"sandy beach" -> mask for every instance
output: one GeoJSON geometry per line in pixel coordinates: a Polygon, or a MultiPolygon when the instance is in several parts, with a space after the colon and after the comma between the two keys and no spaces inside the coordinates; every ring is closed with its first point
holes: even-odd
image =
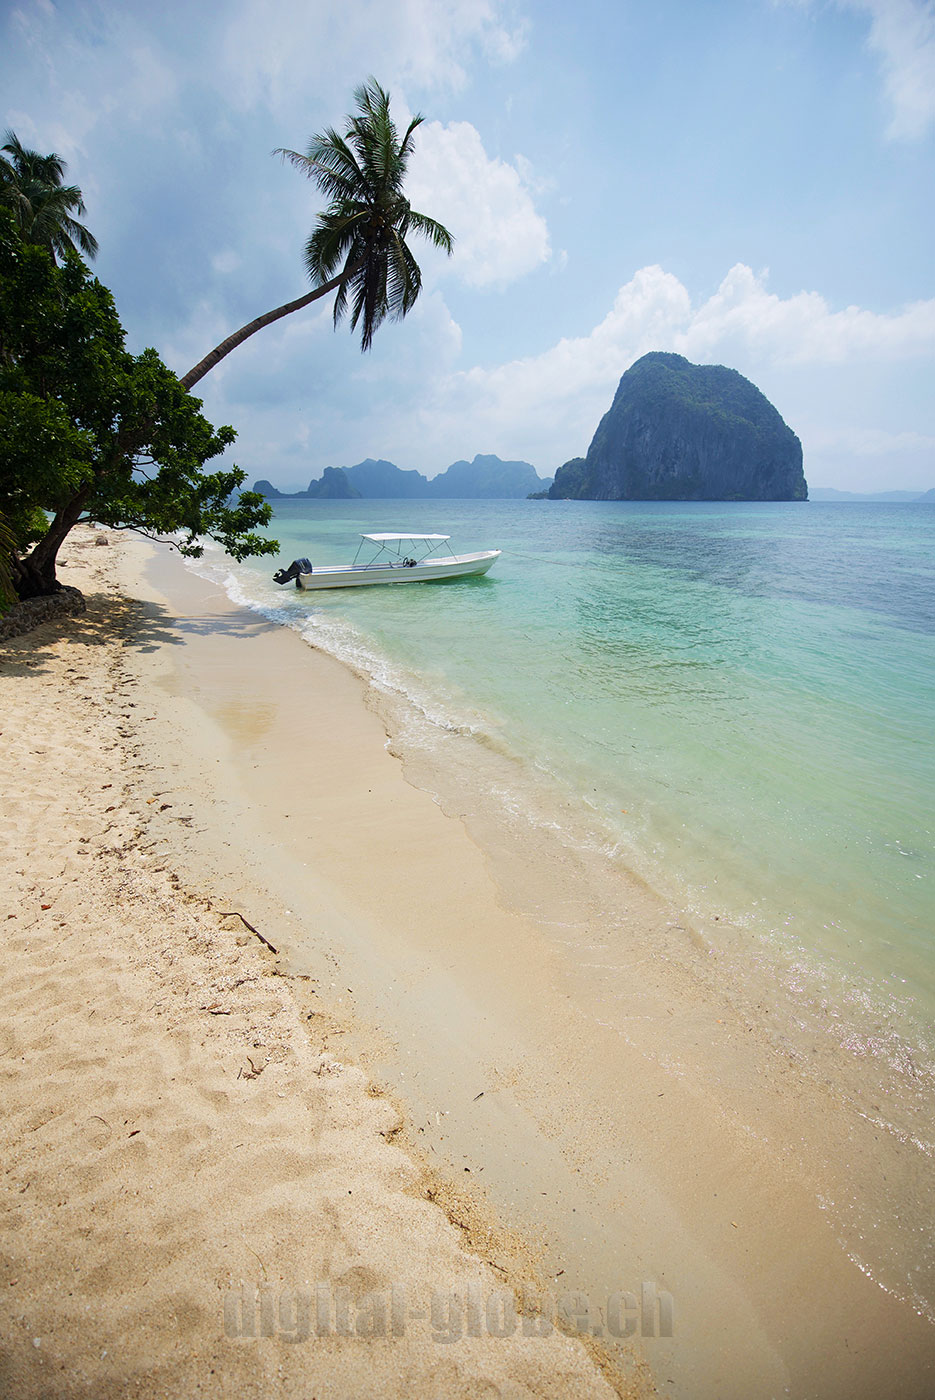
{"type": "Polygon", "coordinates": [[[857,1257],[845,1213],[876,1192],[907,1203],[891,1245],[927,1226],[914,1207],[925,1197],[914,1154],[865,1132],[745,1018],[670,910],[637,882],[611,891],[592,886],[539,832],[504,842],[469,800],[438,802],[394,750],[392,717],[357,675],[188,572],[166,550],[114,536],[101,548],[88,530],[67,542],[61,578],[86,592],[89,609],[1,647],[5,956],[1,966],[3,1143],[1,1393],[16,1396],[270,1395],[824,1397],[929,1396],[935,1383],[935,1326],[857,1257]],[[634,958],[610,973],[594,952],[610,904],[623,907],[634,958]]]}
{"type": "Polygon", "coordinates": [[[88,612],[7,644],[3,660],[3,799],[5,956],[2,962],[3,1128],[0,1391],[4,1396],[535,1395],[613,1395],[583,1346],[562,1336],[489,1336],[485,1316],[513,1301],[512,1284],[537,1272],[517,1241],[443,1207],[444,1191],[396,1142],[400,1113],[341,1052],[342,1021],[314,1005],[308,983],[286,976],[269,944],[280,935],[268,908],[195,869],[190,848],[175,862],[180,833],[206,818],[203,801],[185,806],[155,783],[147,737],[155,697],[136,672],[163,640],[162,629],[117,588],[119,545],[97,549],[88,531],[68,545],[64,575],[88,593],[88,612]],[[463,1328],[455,1346],[451,1296],[480,1300],[484,1326],[463,1328]],[[325,1308],[331,1335],[315,1335],[325,1308]],[[241,916],[265,931],[262,943],[241,916]]]}

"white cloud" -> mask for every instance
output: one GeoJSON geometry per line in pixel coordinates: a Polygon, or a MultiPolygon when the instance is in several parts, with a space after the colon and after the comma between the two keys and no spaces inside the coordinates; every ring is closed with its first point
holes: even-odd
{"type": "Polygon", "coordinates": [[[521,19],[512,29],[495,21],[491,13],[491,19],[482,36],[482,45],[487,56],[491,61],[506,64],[516,61],[525,48],[529,30],[529,22],[521,19]]]}
{"type": "Polygon", "coordinates": [[[335,74],[343,92],[349,74],[377,73],[383,83],[411,82],[426,88],[460,89],[467,82],[467,68],[477,49],[495,63],[512,63],[522,50],[526,34],[522,22],[512,27],[501,19],[499,0],[384,0],[322,0],[313,6],[306,0],[280,0],[272,13],[267,0],[241,0],[226,18],[220,54],[228,94],[244,109],[262,101],[276,112],[289,107],[306,87],[310,72],[326,79],[335,74]]]}
{"type": "Polygon", "coordinates": [[[491,370],[475,368],[457,376],[450,389],[453,399],[466,409],[473,400],[471,411],[486,411],[505,431],[513,421],[557,424],[570,418],[587,421],[593,416],[597,402],[609,407],[608,392],[612,392],[621,374],[638,355],[670,343],[675,330],[691,312],[688,293],[675,276],[654,267],[641,270],[617,295],[613,309],[587,337],[564,338],[541,355],[510,362],[491,370]]]}
{"type": "Polygon", "coordinates": [[[935,435],[909,431],[888,431],[878,428],[855,425],[848,421],[834,422],[825,405],[820,405],[820,413],[806,411],[797,428],[805,450],[806,475],[811,485],[870,492],[892,489],[918,490],[919,494],[935,486],[935,435]]]}
{"type": "Polygon", "coordinates": [[[557,182],[553,175],[542,175],[538,173],[532,163],[523,155],[519,153],[514,155],[513,163],[523,183],[530,192],[535,195],[540,195],[554,192],[557,188],[557,182]]]}
{"type": "Polygon", "coordinates": [[[893,138],[915,139],[923,136],[935,119],[935,4],[930,0],[839,0],[842,6],[869,15],[871,21],[868,45],[881,59],[885,90],[892,108],[892,116],[888,131],[893,138]]]}
{"type": "Polygon", "coordinates": [[[478,130],[467,121],[443,125],[437,121],[423,124],[419,129],[409,172],[408,188],[413,206],[440,220],[455,235],[456,245],[450,268],[470,285],[477,287],[510,282],[549,260],[550,249],[547,222],[537,213],[522,173],[514,166],[486,154],[478,130]]]}
{"type": "Polygon", "coordinates": [[[83,7],[54,6],[47,0],[25,0],[9,14],[10,30],[43,71],[67,130],[57,149],[76,151],[90,130],[119,110],[124,121],[161,110],[174,117],[186,88],[213,89],[224,110],[242,113],[263,108],[285,125],[309,107],[330,112],[370,71],[391,88],[408,82],[427,91],[463,88],[477,59],[506,64],[515,60],[524,47],[525,24],[504,21],[501,0],[316,0],[225,0],[225,4],[197,9],[184,19],[184,40],[176,41],[182,13],[161,18],[144,0],[127,0],[118,7],[95,0],[83,7]],[[77,119],[77,136],[66,135],[77,119]],[[72,111],[80,93],[81,111],[72,111]]]}
{"type": "MultiPolygon", "coordinates": [[[[839,9],[853,11],[868,17],[870,22],[866,46],[879,57],[886,96],[892,113],[887,132],[894,139],[914,140],[924,136],[935,119],[935,3],[931,0],[835,0],[839,9]]],[[[815,0],[774,0],[774,2],[807,9],[814,8],[815,0]]]]}
{"type": "Polygon", "coordinates": [[[843,426],[833,427],[816,426],[808,433],[811,450],[825,453],[840,452],[849,456],[890,458],[912,454],[928,454],[935,475],[935,436],[912,431],[890,432],[881,429],[843,426]]]}
{"type": "Polygon", "coordinates": [[[502,455],[525,457],[549,471],[568,457],[585,451],[599,419],[609,406],[620,376],[639,356],[651,350],[671,350],[698,361],[726,363],[761,382],[782,371],[787,382],[807,382],[815,373],[846,364],[863,366],[908,359],[935,352],[935,299],[887,315],[852,307],[834,312],[820,294],[806,291],[784,299],[767,291],[764,279],[740,263],[731,269],[713,295],[696,305],[680,280],[657,266],[642,268],[618,293],[611,311],[587,336],[562,340],[540,355],[503,364],[492,369],[474,368],[438,380],[423,413],[426,430],[457,438],[457,424],[470,423],[477,438],[502,455]]]}
{"type": "Polygon", "coordinates": [[[694,357],[719,353],[726,347],[747,361],[831,365],[850,361],[900,358],[935,349],[935,299],[917,302],[894,314],[882,315],[853,306],[835,313],[819,293],[803,291],[785,299],[767,291],[765,273],[758,276],[741,263],[731,269],[714,295],[697,309],[676,336],[674,348],[694,357]]]}
{"type": "MultiPolygon", "coordinates": [[[[625,369],[648,350],[671,350],[697,361],[726,363],[753,379],[803,439],[809,480],[864,489],[932,484],[934,433],[931,419],[892,419],[886,383],[901,378],[905,362],[923,363],[935,348],[935,301],[883,315],[856,308],[835,311],[815,292],[779,298],[747,266],[732,267],[712,296],[694,300],[679,278],[657,266],[642,268],[618,293],[611,308],[588,335],[560,340],[543,353],[490,368],[460,369],[461,333],[438,289],[426,291],[404,327],[385,327],[370,356],[361,356],[353,337],[332,331],[330,301],[283,321],[246,344],[204,382],[208,413],[212,421],[237,423],[241,435],[233,455],[253,476],[266,476],[282,486],[303,484],[325,465],[347,465],[368,456],[381,456],[432,475],[457,458],[485,451],[531,461],[543,475],[586,449],[625,369]]],[[[183,345],[176,345],[173,361],[186,366],[206,350],[219,326],[209,326],[203,307],[196,307],[183,345]]]]}
{"type": "MultiPolygon", "coordinates": [[[[159,112],[174,113],[180,100],[176,66],[160,42],[130,11],[91,9],[69,26],[57,8],[43,0],[32,0],[32,5],[14,13],[14,19],[48,89],[41,103],[22,85],[18,94],[21,104],[33,99],[33,114],[11,107],[6,112],[6,123],[45,149],[53,149],[73,163],[93,147],[95,135],[116,125],[122,130],[145,127],[147,139],[159,112]]],[[[86,173],[80,181],[86,195],[92,184],[86,173]]]]}

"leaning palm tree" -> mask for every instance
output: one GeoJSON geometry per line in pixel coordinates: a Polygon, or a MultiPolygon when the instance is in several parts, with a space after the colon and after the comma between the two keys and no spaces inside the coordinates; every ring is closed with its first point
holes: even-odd
{"type": "Polygon", "coordinates": [[[15,219],[25,241],[45,247],[54,256],[80,250],[86,257],[93,258],[98,250],[97,241],[85,226],[72,217],[86,212],[81,190],[76,186],[64,186],[65,161],[57,154],[42,155],[23,146],[14,132],[8,130],[0,159],[0,203],[12,209],[15,219]]]}
{"type": "Polygon", "coordinates": [[[305,266],[315,285],[312,291],[259,317],[224,340],[180,380],[188,390],[230,352],[258,330],[336,290],[334,309],[335,326],[350,311],[352,330],[360,326],[362,351],[370,348],[375,331],[385,318],[402,319],[413,307],[421,289],[421,272],[405,239],[416,232],[450,255],[454,239],[439,222],[411,209],[403,189],[414,133],[424,118],[417,114],[410,122],[401,141],[389,112],[390,96],[373,78],[354,92],[357,109],[343,138],[332,128],[312,138],[305,154],[281,148],[275,152],[312,179],[329,201],[305,247],[305,266]]]}

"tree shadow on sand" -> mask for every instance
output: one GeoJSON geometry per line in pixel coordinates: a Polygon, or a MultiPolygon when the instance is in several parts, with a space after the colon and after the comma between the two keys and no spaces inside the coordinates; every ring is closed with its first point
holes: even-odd
{"type": "Polygon", "coordinates": [[[79,656],[81,649],[115,644],[138,652],[151,653],[164,646],[184,646],[186,637],[216,634],[246,638],[277,629],[277,624],[246,610],[217,613],[210,611],[196,617],[178,617],[161,604],[102,593],[85,594],[87,612],[74,616],[65,616],[42,623],[31,631],[0,643],[0,674],[11,676],[34,674],[45,669],[60,657],[63,642],[79,656]]]}

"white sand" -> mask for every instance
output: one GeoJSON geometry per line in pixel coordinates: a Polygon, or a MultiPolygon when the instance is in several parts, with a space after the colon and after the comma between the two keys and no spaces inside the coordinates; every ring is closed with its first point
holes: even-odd
{"type": "Polygon", "coordinates": [[[1,1062],[9,1125],[3,1243],[13,1379],[0,1372],[0,1393],[21,1394],[596,1395],[610,1393],[594,1362],[601,1359],[619,1393],[657,1391],[699,1400],[709,1396],[926,1397],[934,1390],[935,1329],[860,1266],[846,1212],[873,1198],[883,1172],[905,1174],[905,1233],[929,1228],[913,1211],[913,1152],[878,1142],[696,974],[669,912],[643,890],[624,889],[626,965],[610,967],[601,956],[601,914],[622,892],[591,889],[579,910],[571,870],[539,847],[493,848],[479,818],[448,815],[405,775],[360,679],[170,562],[144,576],[146,550],[68,546],[63,577],[93,594],[87,617],[45,628],[4,649],[4,822],[13,853],[12,933],[0,997],[14,1040],[1,1062]],[[483,1300],[527,1280],[586,1293],[604,1354],[559,1336],[494,1338],[469,1310],[451,1343],[425,1313],[473,1283],[483,1300]],[[409,1309],[403,1336],[289,1339],[291,1294],[345,1287],[361,1333],[394,1285],[409,1309]],[[675,1298],[674,1336],[608,1338],[607,1296],[645,1284],[675,1298]],[[242,1282],[286,1303],[268,1338],[225,1338],[221,1295],[242,1282]],[[588,957],[554,930],[580,914],[588,957]],[[268,951],[231,911],[238,910],[278,951],[268,951]],[[367,1092],[368,1077],[391,1090],[391,1099],[367,1092]]]}
{"type": "Polygon", "coordinates": [[[432,1339],[445,1331],[411,1315],[470,1288],[483,1302],[504,1292],[504,1276],[463,1248],[463,1234],[426,1195],[431,1183],[394,1141],[399,1115],[387,1100],[369,1093],[364,1073],[328,1052],[329,1018],[305,1019],[290,980],[276,974],[276,960],[213,890],[182,882],[171,860],[170,809],[154,795],[140,740],[153,712],[133,674],[135,621],[115,586],[116,549],[92,549],[85,540],[68,542],[66,577],[90,594],[87,616],[47,626],[4,647],[2,693],[4,957],[0,965],[2,1160],[0,1207],[0,1393],[11,1400],[34,1396],[611,1396],[583,1346],[561,1335],[523,1337],[465,1336],[453,1345],[432,1339]],[[350,1327],[380,1331],[380,1307],[395,1295],[399,1336],[313,1336],[297,1345],[288,1295],[313,1296],[318,1284],[335,1305],[344,1298],[350,1327]],[[243,1284],[286,1306],[271,1338],[229,1339],[224,1332],[223,1297],[243,1284]]]}

